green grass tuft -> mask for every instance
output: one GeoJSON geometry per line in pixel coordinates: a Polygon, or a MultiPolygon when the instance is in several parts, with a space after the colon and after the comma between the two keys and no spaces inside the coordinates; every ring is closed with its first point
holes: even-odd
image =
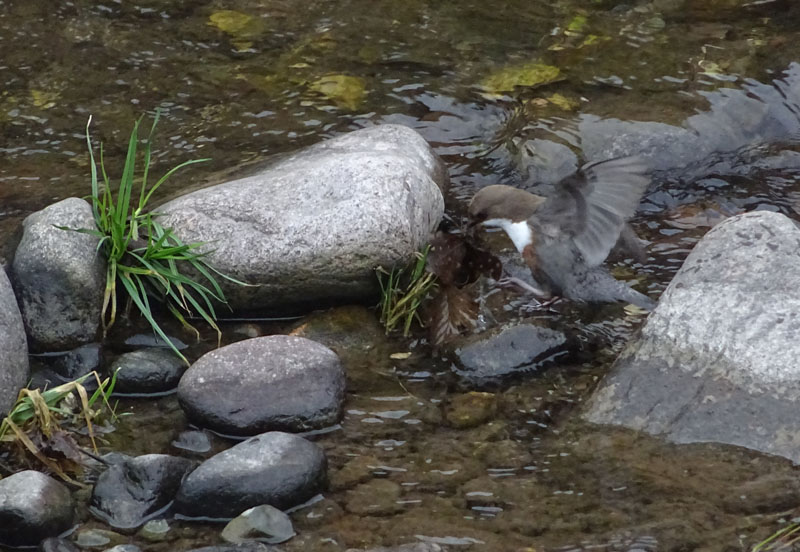
{"type": "Polygon", "coordinates": [[[381,322],[384,326],[387,334],[395,330],[402,324],[403,337],[408,337],[412,323],[415,319],[421,324],[419,309],[426,297],[437,285],[437,280],[434,274],[426,270],[427,258],[431,246],[426,246],[422,252],[415,253],[417,258],[413,266],[406,268],[396,268],[388,271],[379,266],[376,273],[381,290],[381,301],[379,306],[381,313],[381,322]]]}
{"type": "Polygon", "coordinates": [[[96,236],[100,239],[98,247],[107,260],[106,283],[101,314],[104,336],[115,321],[118,309],[118,292],[120,287],[151,326],[153,330],[185,362],[189,362],[177,349],[159,325],[153,314],[151,301],[164,304],[177,319],[199,337],[197,329],[187,322],[187,317],[197,315],[206,321],[217,333],[219,343],[222,334],[216,323],[215,302],[228,304],[217,280],[217,276],[241,285],[248,285],[219,272],[206,262],[205,257],[210,251],[204,249],[204,243],[185,244],[156,220],[157,215],[147,211],[147,206],[153,195],[175,172],[189,165],[209,161],[200,159],[184,162],[169,170],[153,184],[148,181],[151,162],[152,139],[160,116],[157,111],[143,148],[143,166],[140,172],[137,168],[140,141],[138,135],[141,118],[135,123],[129,139],[126,159],[118,187],[114,192],[104,164],[102,143],[100,147],[100,179],[89,132],[91,116],[86,127],[86,140],[90,158],[91,176],[91,199],[96,228],[76,230],[96,236]],[[135,199],[134,191],[137,176],[139,181],[138,203],[135,199]],[[197,277],[186,276],[185,269],[190,269],[197,277]]]}

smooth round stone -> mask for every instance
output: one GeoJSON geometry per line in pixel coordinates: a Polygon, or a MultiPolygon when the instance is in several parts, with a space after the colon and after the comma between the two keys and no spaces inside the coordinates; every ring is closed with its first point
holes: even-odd
{"type": "Polygon", "coordinates": [[[345,375],[338,357],[332,350],[311,340],[299,337],[277,335],[244,340],[210,352],[203,356],[186,371],[178,387],[178,400],[190,419],[197,424],[227,435],[253,435],[272,430],[298,432],[322,428],[336,423],[340,418],[344,399],[345,375]]]}
{"type": "Polygon", "coordinates": [[[122,354],[111,364],[110,373],[117,371],[117,378],[114,392],[122,394],[151,394],[164,393],[175,389],[186,369],[184,362],[170,349],[153,347],[122,354]]]}
{"type": "Polygon", "coordinates": [[[40,542],[38,550],[41,552],[79,552],[80,550],[77,546],[67,539],[63,538],[50,537],[40,542]]]}
{"type": "Polygon", "coordinates": [[[280,509],[286,509],[306,501],[321,491],[325,483],[327,462],[323,451],[315,444],[299,436],[278,432],[270,432],[249,439],[208,459],[184,479],[175,500],[174,511],[183,516],[193,518],[233,519],[247,509],[264,504],[269,504],[280,509]]]}
{"type": "Polygon", "coordinates": [[[36,546],[45,538],[58,536],[71,528],[73,521],[73,502],[68,489],[62,484],[49,476],[33,470],[26,470],[12,475],[0,480],[0,545],[17,546],[36,546]]]}
{"type": "Polygon", "coordinates": [[[75,543],[81,548],[101,548],[110,545],[118,544],[125,540],[124,536],[116,532],[100,529],[88,529],[78,532],[75,543]]]}

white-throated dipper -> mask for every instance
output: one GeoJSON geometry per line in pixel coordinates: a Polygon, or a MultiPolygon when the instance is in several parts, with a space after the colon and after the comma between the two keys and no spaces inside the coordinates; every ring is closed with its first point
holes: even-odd
{"type": "Polygon", "coordinates": [[[650,298],[630,288],[626,283],[616,280],[602,265],[622,234],[624,241],[630,241],[632,233],[626,222],[634,213],[649,182],[646,172],[647,167],[639,158],[627,157],[586,164],[577,172],[560,183],[553,197],[544,198],[510,186],[492,185],[481,189],[470,202],[469,215],[473,224],[502,228],[510,238],[530,269],[537,287],[514,279],[515,283],[529,290],[541,300],[557,296],[584,302],[628,302],[651,311],[655,304],[650,298]]]}

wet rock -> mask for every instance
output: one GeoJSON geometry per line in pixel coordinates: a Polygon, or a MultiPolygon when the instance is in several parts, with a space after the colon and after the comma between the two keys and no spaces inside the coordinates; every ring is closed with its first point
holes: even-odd
{"type": "Polygon", "coordinates": [[[502,329],[495,333],[490,332],[467,339],[455,352],[461,367],[457,372],[461,376],[477,382],[494,380],[502,377],[538,369],[543,366],[566,354],[568,339],[566,335],[560,331],[531,324],[522,324],[502,329]]]}
{"type": "Polygon", "coordinates": [[[111,548],[105,550],[104,552],[141,552],[141,550],[138,546],[131,544],[121,544],[123,545],[118,545],[111,548]]]}
{"type": "Polygon", "coordinates": [[[638,338],[622,354],[589,403],[584,417],[594,423],[621,425],[658,435],[678,443],[717,442],[742,446],[800,461],[800,442],[794,437],[800,431],[795,414],[800,397],[800,341],[796,338],[800,329],[800,227],[783,215],[770,212],[754,212],[729,218],[710,231],[695,247],[649,317],[638,338]]]}
{"type": "Polygon", "coordinates": [[[204,453],[211,450],[211,443],[207,434],[201,431],[183,431],[171,444],[176,448],[197,453],[204,453]]]}
{"type": "Polygon", "coordinates": [[[64,485],[44,474],[31,470],[26,470],[14,474],[0,480],[0,545],[15,546],[37,546],[44,538],[57,536],[71,528],[73,519],[73,502],[68,489],[64,485]]]}
{"type": "Polygon", "coordinates": [[[361,516],[365,515],[380,516],[390,515],[401,511],[403,507],[398,501],[402,490],[399,485],[386,479],[374,479],[359,486],[347,493],[345,508],[350,513],[361,516]]]}
{"type": "Polygon", "coordinates": [[[446,172],[428,143],[413,130],[397,125],[382,125],[349,133],[313,146],[283,160],[256,175],[190,193],[158,208],[164,226],[171,227],[184,242],[214,243],[207,260],[221,271],[257,287],[238,287],[221,280],[231,305],[237,310],[280,306],[319,305],[320,301],[364,300],[364,296],[378,292],[373,268],[406,264],[427,240],[443,214],[443,202],[440,186],[446,185],[446,172]]]}
{"type": "Polygon", "coordinates": [[[45,357],[46,364],[65,381],[71,381],[91,372],[97,370],[103,361],[101,344],[97,343],[91,343],[77,348],[62,354],[45,357]]]}
{"type": "Polygon", "coordinates": [[[69,540],[62,538],[53,537],[43,540],[39,545],[38,551],[42,552],[79,552],[79,548],[69,540]]]}
{"type": "Polygon", "coordinates": [[[283,509],[302,503],[321,491],[326,479],[326,457],[318,446],[298,436],[279,432],[270,432],[249,439],[208,459],[186,477],[181,486],[174,505],[175,511],[188,517],[232,518],[251,507],[267,504],[283,509]]]}
{"type": "Polygon", "coordinates": [[[126,537],[116,532],[102,529],[86,529],[78,532],[75,541],[80,548],[95,548],[99,549],[110,545],[114,546],[119,544],[126,540],[126,537]]]}
{"type": "Polygon", "coordinates": [[[445,418],[452,427],[459,429],[463,429],[475,427],[484,423],[492,419],[495,415],[497,411],[497,402],[495,394],[491,393],[473,392],[451,396],[445,410],[445,418]]]}
{"type": "Polygon", "coordinates": [[[268,505],[261,505],[247,510],[229,522],[223,530],[221,536],[224,540],[235,544],[250,541],[259,541],[271,544],[277,544],[291,539],[295,534],[290,518],[284,513],[276,508],[268,505]]]}
{"type": "Polygon", "coordinates": [[[63,230],[55,226],[63,226],[75,229],[95,229],[95,224],[89,203],[77,198],[69,198],[30,215],[24,221],[24,232],[12,265],[15,287],[19,297],[22,314],[32,350],[43,351],[71,349],[94,340],[99,330],[103,291],[105,283],[105,261],[97,252],[98,238],[87,234],[63,230]]]}
{"type": "Polygon", "coordinates": [[[126,459],[111,466],[99,476],[93,490],[89,511],[113,527],[125,529],[138,527],[169,505],[178,489],[183,477],[191,467],[191,460],[160,454],[150,454],[126,459]]]}
{"type": "Polygon", "coordinates": [[[163,393],[175,389],[186,369],[184,362],[169,349],[153,347],[122,354],[112,363],[109,369],[111,373],[117,371],[115,393],[128,394],[148,394],[163,393]]]}
{"type": "Polygon", "coordinates": [[[340,418],[344,399],[345,377],[343,369],[336,354],[326,347],[305,338],[289,336],[269,336],[238,342],[207,353],[191,366],[181,380],[178,390],[178,400],[190,419],[196,423],[224,434],[239,435],[254,435],[268,430],[301,431],[325,427],[337,422],[340,418]]]}
{"type": "Polygon", "coordinates": [[[29,366],[25,331],[22,318],[12,288],[5,271],[0,269],[0,418],[4,417],[5,413],[9,411],[15,402],[19,391],[27,382],[29,375],[29,366]]]}
{"type": "Polygon", "coordinates": [[[151,520],[146,523],[142,527],[137,533],[138,536],[143,539],[152,542],[160,542],[166,540],[167,537],[170,530],[170,527],[167,521],[163,519],[151,520]]]}

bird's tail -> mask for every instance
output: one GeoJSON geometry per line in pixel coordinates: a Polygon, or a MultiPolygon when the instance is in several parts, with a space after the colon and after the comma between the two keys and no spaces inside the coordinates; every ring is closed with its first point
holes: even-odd
{"type": "Polygon", "coordinates": [[[576,282],[564,289],[564,295],[573,300],[589,302],[620,302],[631,303],[641,308],[651,311],[655,308],[656,304],[651,298],[635,290],[624,282],[618,280],[606,271],[602,269],[596,269],[583,274],[576,282]]]}

